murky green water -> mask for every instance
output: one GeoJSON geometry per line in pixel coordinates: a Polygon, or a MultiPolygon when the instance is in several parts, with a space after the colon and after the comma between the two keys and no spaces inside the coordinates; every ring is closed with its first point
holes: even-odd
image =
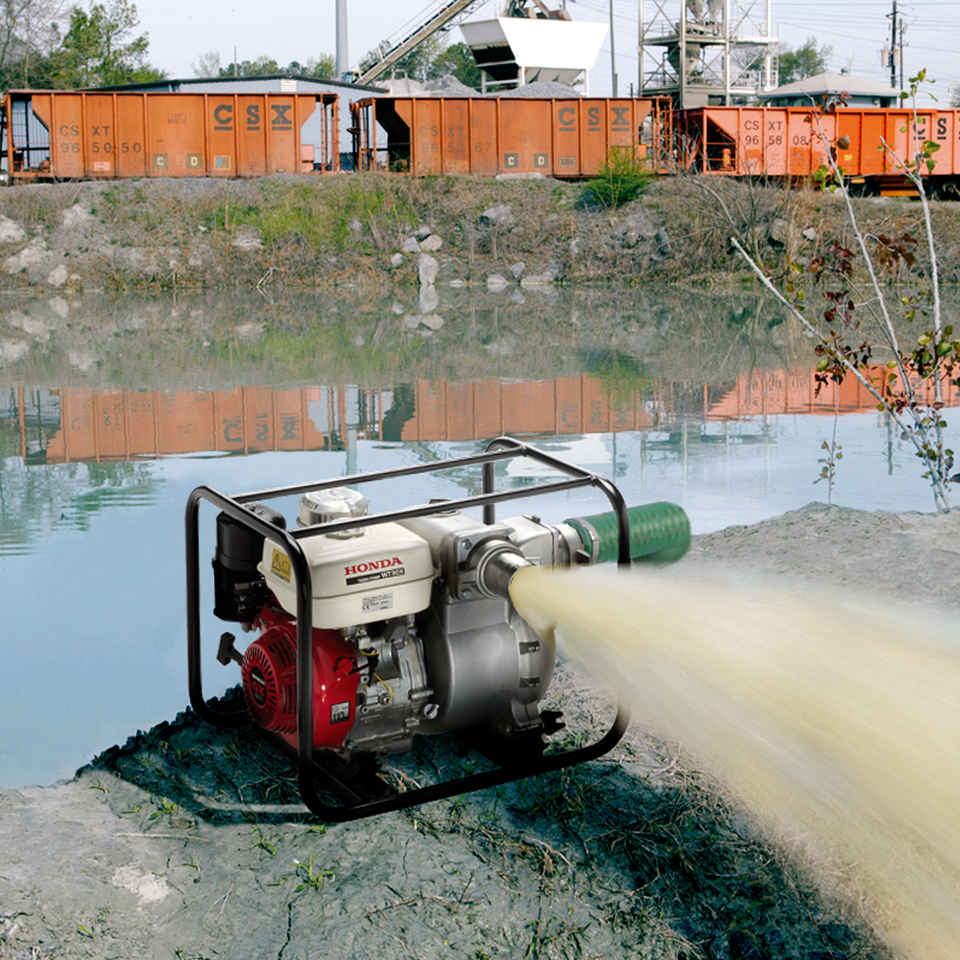
{"type": "MultiPolygon", "coordinates": [[[[568,460],[615,479],[631,504],[669,498],[687,508],[696,533],[759,520],[828,496],[824,483],[815,486],[821,442],[833,433],[834,396],[814,396],[810,347],[765,300],[684,292],[664,296],[584,290],[500,295],[447,290],[425,324],[416,298],[380,304],[277,294],[273,299],[206,296],[38,301],[28,306],[0,300],[0,518],[0,573],[7,588],[7,666],[0,678],[0,786],[44,782],[69,774],[93,753],[176,713],[186,702],[182,516],[189,489],[203,482],[230,493],[472,453],[501,432],[524,436],[568,460]]],[[[866,396],[851,387],[839,395],[842,454],[833,501],[866,508],[930,511],[933,504],[914,457],[866,396]]],[[[369,487],[374,510],[479,491],[479,473],[454,472],[369,487]]],[[[591,494],[579,491],[517,506],[556,520],[603,507],[591,494]]],[[[541,478],[537,467],[518,460],[498,472],[500,486],[523,486],[541,478]]],[[[214,664],[206,673],[210,694],[236,678],[214,664]]],[[[201,553],[212,554],[212,510],[201,553]]],[[[203,622],[206,636],[218,629],[212,613],[203,622]]]]}

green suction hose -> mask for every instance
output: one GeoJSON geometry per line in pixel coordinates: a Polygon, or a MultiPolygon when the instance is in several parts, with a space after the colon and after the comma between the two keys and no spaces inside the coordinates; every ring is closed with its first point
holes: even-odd
{"type": "MultiPolygon", "coordinates": [[[[657,502],[628,508],[630,534],[630,555],[632,560],[645,559],[656,562],[672,562],[683,556],[689,547],[691,537],[689,518],[680,506],[667,502],[657,502]]],[[[564,521],[576,530],[591,563],[616,562],[618,555],[618,526],[616,514],[611,511],[587,517],[569,519],[564,521]]]]}

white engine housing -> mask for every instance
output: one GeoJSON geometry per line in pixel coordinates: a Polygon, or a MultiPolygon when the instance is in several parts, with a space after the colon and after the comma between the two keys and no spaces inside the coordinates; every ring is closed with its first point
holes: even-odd
{"type": "MultiPolygon", "coordinates": [[[[300,541],[311,571],[313,603],[313,627],[323,629],[338,629],[415,614],[428,607],[435,570],[428,541],[395,521],[359,529],[356,535],[345,539],[321,533],[300,541]]],[[[291,615],[296,616],[296,594],[290,557],[267,539],[258,569],[281,605],[291,615]]]]}

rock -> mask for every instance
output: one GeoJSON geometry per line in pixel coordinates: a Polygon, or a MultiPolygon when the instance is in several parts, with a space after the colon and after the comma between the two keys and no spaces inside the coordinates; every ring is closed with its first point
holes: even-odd
{"type": "Polygon", "coordinates": [[[420,246],[421,250],[428,253],[434,253],[440,250],[443,245],[442,239],[433,233],[421,241],[420,246]]]}
{"type": "Polygon", "coordinates": [[[0,243],[16,243],[22,241],[26,236],[22,227],[10,218],[0,215],[0,243]]]}
{"type": "Polygon", "coordinates": [[[783,218],[776,218],[770,223],[767,233],[769,240],[774,243],[783,246],[786,244],[790,227],[790,222],[783,218]]]}
{"type": "Polygon", "coordinates": [[[232,243],[232,247],[242,250],[251,250],[260,249],[264,246],[258,231],[254,228],[250,227],[241,227],[237,231],[234,239],[232,243]]]}
{"type": "Polygon", "coordinates": [[[489,274],[486,278],[486,285],[489,290],[502,290],[506,288],[508,284],[504,276],[497,274],[489,274]]]}
{"type": "Polygon", "coordinates": [[[402,252],[408,254],[415,254],[420,252],[420,245],[415,237],[412,236],[405,239],[401,247],[402,252]]]}
{"type": "Polygon", "coordinates": [[[511,273],[515,279],[519,280],[525,269],[525,263],[521,261],[513,264],[510,268],[511,273]]]}
{"type": "Polygon", "coordinates": [[[462,279],[457,278],[449,281],[448,285],[452,288],[460,289],[466,286],[466,282],[462,279]]]}
{"type": "Polygon", "coordinates": [[[554,283],[559,274],[559,269],[556,264],[550,263],[541,271],[524,276],[520,281],[520,286],[526,288],[533,287],[548,286],[554,283]]]}
{"type": "Polygon", "coordinates": [[[62,286],[67,282],[68,276],[66,265],[60,264],[51,271],[47,277],[47,283],[52,286],[58,288],[62,286]]]}
{"type": "Polygon", "coordinates": [[[79,203],[63,211],[62,218],[62,222],[64,227],[69,229],[81,227],[93,219],[93,217],[88,208],[79,203]]]}
{"type": "Polygon", "coordinates": [[[666,255],[670,252],[670,241],[669,236],[666,230],[661,228],[657,230],[654,237],[661,254],[666,255]]]}
{"type": "Polygon", "coordinates": [[[48,254],[46,242],[41,238],[35,238],[31,243],[17,254],[7,258],[4,262],[4,269],[7,273],[14,274],[38,265],[47,258],[48,254]]]}
{"type": "Polygon", "coordinates": [[[395,269],[401,266],[405,261],[404,255],[399,252],[394,253],[390,259],[390,263],[391,267],[395,269]]]}
{"type": "Polygon", "coordinates": [[[0,363],[13,363],[25,356],[29,350],[29,344],[22,341],[4,340],[0,340],[0,363]]]}
{"type": "Polygon", "coordinates": [[[47,341],[49,338],[49,328],[47,324],[39,319],[18,311],[14,311],[5,318],[8,325],[22,331],[34,339],[40,341],[47,341]]]}
{"type": "Polygon", "coordinates": [[[439,297],[434,285],[428,285],[421,288],[419,298],[419,308],[421,312],[425,314],[433,312],[439,304],[439,297]]]}
{"type": "Polygon", "coordinates": [[[392,303],[391,309],[393,314],[397,316],[401,316],[405,313],[405,309],[402,304],[396,301],[392,303]]]}
{"type": "Polygon", "coordinates": [[[435,331],[441,329],[445,322],[442,316],[434,314],[421,316],[421,323],[430,329],[435,331]]]}
{"type": "Polygon", "coordinates": [[[526,298],[523,293],[519,290],[515,290],[511,295],[510,299],[514,304],[522,305],[526,302],[526,298]]]}
{"type": "Polygon", "coordinates": [[[405,327],[412,330],[416,329],[420,324],[421,320],[421,316],[417,314],[408,314],[403,317],[403,323],[405,327]]]}
{"type": "Polygon", "coordinates": [[[422,253],[418,260],[418,275],[421,286],[429,286],[434,284],[438,274],[439,266],[437,260],[428,254],[422,253]]]}
{"type": "Polygon", "coordinates": [[[261,322],[253,321],[237,325],[234,331],[238,339],[246,341],[256,341],[263,337],[265,330],[265,324],[261,322]]]}
{"type": "Polygon", "coordinates": [[[495,176],[496,181],[526,180],[543,180],[547,177],[539,172],[533,171],[532,172],[500,173],[495,176]]]}
{"type": "Polygon", "coordinates": [[[356,347],[363,347],[366,341],[364,336],[360,333],[356,333],[351,339],[351,344],[356,347]]]}
{"type": "Polygon", "coordinates": [[[817,240],[819,236],[818,232],[815,228],[809,227],[802,231],[802,237],[808,241],[813,242],[817,240]]]}
{"type": "Polygon", "coordinates": [[[362,223],[357,219],[352,219],[347,226],[349,231],[354,238],[359,238],[363,233],[364,228],[362,223]]]}
{"type": "Polygon", "coordinates": [[[416,229],[413,234],[416,240],[422,241],[430,237],[432,233],[431,228],[425,225],[421,224],[416,229]]]}
{"type": "Polygon", "coordinates": [[[501,228],[508,228],[513,225],[514,219],[511,204],[498,204],[487,209],[481,214],[480,223],[483,225],[501,228]]]}
{"type": "Polygon", "coordinates": [[[57,296],[50,299],[48,303],[53,313],[57,315],[61,319],[66,319],[69,313],[69,303],[61,297],[57,296]]]}
{"type": "Polygon", "coordinates": [[[642,208],[638,208],[629,212],[610,236],[611,245],[629,249],[635,248],[642,240],[655,236],[658,232],[642,208]]]}
{"type": "Polygon", "coordinates": [[[68,352],[68,362],[82,372],[87,372],[92,369],[97,365],[97,359],[93,354],[87,351],[77,350],[72,350],[68,352]]]}

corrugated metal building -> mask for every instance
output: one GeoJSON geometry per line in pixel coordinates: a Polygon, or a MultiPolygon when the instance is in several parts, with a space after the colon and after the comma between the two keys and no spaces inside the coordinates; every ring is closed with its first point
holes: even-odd
{"type": "MultiPolygon", "coordinates": [[[[246,77],[186,78],[171,78],[148,83],[96,88],[106,91],[208,93],[212,94],[313,93],[331,92],[340,96],[340,125],[339,136],[341,169],[352,169],[352,143],[349,129],[351,122],[350,103],[375,95],[387,94],[387,90],[380,87],[355,85],[332,80],[320,80],[310,77],[284,73],[274,75],[246,77]]],[[[321,144],[320,118],[314,118],[305,124],[302,133],[302,143],[321,144]]]]}

